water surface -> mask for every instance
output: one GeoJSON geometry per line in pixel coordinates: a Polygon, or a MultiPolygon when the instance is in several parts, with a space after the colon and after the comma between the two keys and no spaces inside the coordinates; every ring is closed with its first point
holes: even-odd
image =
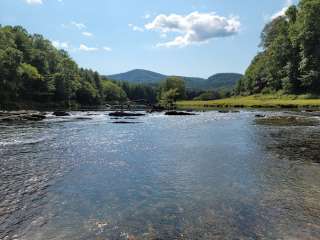
{"type": "Polygon", "coordinates": [[[0,124],[0,239],[38,240],[47,239],[53,240],[68,239],[72,240],[99,239],[320,239],[320,169],[319,160],[320,126],[284,126],[258,125],[255,121],[255,112],[244,111],[240,113],[229,113],[207,112],[196,116],[170,117],[158,114],[127,120],[137,124],[113,124],[114,120],[102,113],[91,113],[89,119],[76,119],[88,114],[75,112],[73,117],[52,118],[40,123],[0,124]]]}

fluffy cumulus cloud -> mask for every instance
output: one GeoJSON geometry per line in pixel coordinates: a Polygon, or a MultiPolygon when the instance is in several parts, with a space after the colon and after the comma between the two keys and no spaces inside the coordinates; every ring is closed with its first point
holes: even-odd
{"type": "Polygon", "coordinates": [[[91,52],[99,50],[98,49],[98,48],[93,47],[89,47],[84,44],[80,44],[79,50],[82,51],[91,52]]]}
{"type": "Polygon", "coordinates": [[[179,35],[172,40],[164,43],[160,43],[156,46],[163,47],[182,47],[187,46],[192,44],[208,42],[211,39],[231,36],[237,34],[240,30],[240,21],[235,17],[226,17],[220,16],[215,13],[205,13],[193,12],[188,15],[184,16],[175,14],[167,15],[159,15],[151,22],[145,25],[146,30],[157,30],[161,32],[161,34],[166,34],[170,32],[175,32],[179,35]]]}
{"type": "Polygon", "coordinates": [[[26,3],[32,5],[41,4],[44,2],[41,0],[26,0],[26,3]]]}
{"type": "Polygon", "coordinates": [[[284,7],[282,9],[271,16],[271,20],[273,20],[281,16],[284,16],[289,7],[293,4],[292,0],[286,0],[284,7]]]}

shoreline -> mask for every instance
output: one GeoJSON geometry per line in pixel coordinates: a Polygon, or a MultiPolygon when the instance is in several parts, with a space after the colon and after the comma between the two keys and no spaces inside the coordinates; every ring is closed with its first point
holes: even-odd
{"type": "Polygon", "coordinates": [[[305,99],[300,97],[302,96],[290,95],[277,96],[271,95],[252,95],[250,96],[238,97],[234,97],[216,100],[204,101],[197,101],[193,100],[187,101],[181,101],[177,102],[177,107],[181,109],[197,109],[201,110],[210,109],[233,108],[238,108],[261,109],[263,108],[268,109],[309,109],[320,110],[320,99],[305,99]]]}

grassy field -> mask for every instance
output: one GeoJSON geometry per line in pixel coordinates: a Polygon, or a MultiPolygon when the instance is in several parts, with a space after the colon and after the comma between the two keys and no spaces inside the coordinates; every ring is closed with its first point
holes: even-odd
{"type": "Polygon", "coordinates": [[[305,95],[254,95],[250,96],[242,96],[234,97],[223,99],[207,101],[181,101],[177,102],[178,108],[185,109],[195,109],[218,108],[320,108],[320,98],[316,98],[315,96],[305,95]]]}

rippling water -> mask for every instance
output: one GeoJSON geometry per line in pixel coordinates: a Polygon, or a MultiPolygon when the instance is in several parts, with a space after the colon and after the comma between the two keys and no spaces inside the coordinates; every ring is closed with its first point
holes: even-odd
{"type": "Polygon", "coordinates": [[[0,124],[0,239],[35,240],[50,239],[54,240],[121,239],[320,239],[320,126],[265,126],[254,124],[255,113],[244,111],[240,113],[225,113],[209,112],[190,117],[169,117],[159,114],[145,116],[131,121],[138,124],[112,124],[114,120],[102,113],[90,113],[91,120],[82,118],[86,113],[74,113],[73,117],[59,118],[52,117],[40,123],[0,124]]]}

